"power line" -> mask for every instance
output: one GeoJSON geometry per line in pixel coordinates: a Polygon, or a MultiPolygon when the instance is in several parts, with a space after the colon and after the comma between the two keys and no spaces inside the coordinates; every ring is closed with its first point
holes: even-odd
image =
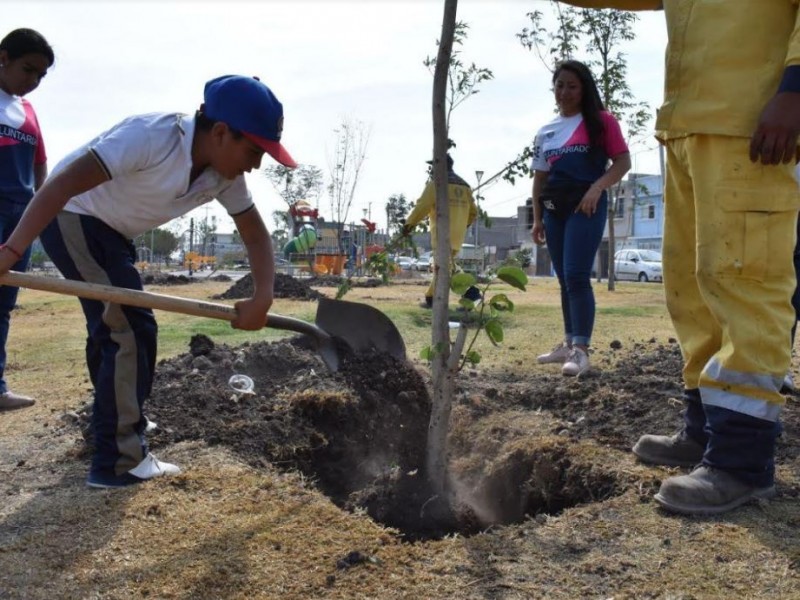
{"type": "Polygon", "coordinates": [[[514,201],[518,201],[522,199],[526,199],[531,194],[526,193],[517,195],[510,198],[492,203],[487,206],[484,197],[484,202],[485,208],[498,206],[514,201]]]}

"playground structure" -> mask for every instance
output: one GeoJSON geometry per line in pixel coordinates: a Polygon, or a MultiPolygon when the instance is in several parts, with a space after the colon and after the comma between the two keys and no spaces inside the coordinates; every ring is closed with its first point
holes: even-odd
{"type": "Polygon", "coordinates": [[[291,264],[293,269],[310,272],[319,275],[340,275],[348,268],[354,271],[360,268],[368,255],[383,249],[371,242],[377,225],[363,218],[358,226],[354,222],[342,232],[341,246],[349,251],[340,251],[337,227],[331,225],[325,226],[324,220],[320,218],[318,209],[312,208],[306,200],[300,200],[290,206],[289,214],[292,236],[283,249],[283,255],[291,264]]]}
{"type": "Polygon", "coordinates": [[[190,271],[196,271],[215,268],[216,263],[216,256],[205,256],[193,251],[185,252],[183,266],[190,271]]]}

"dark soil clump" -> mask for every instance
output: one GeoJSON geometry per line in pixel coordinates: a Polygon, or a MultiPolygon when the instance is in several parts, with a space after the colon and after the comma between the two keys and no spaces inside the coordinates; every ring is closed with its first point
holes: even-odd
{"type": "MultiPolygon", "coordinates": [[[[340,506],[368,508],[369,514],[387,524],[404,525],[405,514],[416,515],[433,494],[417,491],[409,505],[409,495],[392,493],[383,504],[361,500],[365,490],[383,489],[397,480],[398,474],[419,473],[414,488],[424,490],[423,463],[431,401],[422,378],[411,366],[386,355],[343,355],[340,372],[330,373],[315,353],[305,347],[301,337],[292,342],[258,343],[237,348],[214,344],[209,338],[197,334],[190,343],[190,353],[159,363],[152,393],[147,406],[148,416],[159,425],[148,437],[153,446],[191,439],[228,446],[256,468],[270,463],[284,469],[298,469],[315,479],[320,488],[340,506]],[[254,394],[241,394],[227,384],[233,374],[245,374],[254,380],[254,394]],[[400,511],[400,523],[392,516],[400,511]]],[[[430,507],[430,519],[441,520],[442,514],[430,507]]],[[[431,523],[424,526],[441,534],[446,533],[431,523]]],[[[449,532],[457,525],[450,517],[449,532]]]]}
{"type": "Polygon", "coordinates": [[[147,273],[142,275],[142,283],[145,285],[184,285],[193,283],[200,280],[183,275],[177,275],[161,273],[147,273]]]}
{"type": "Polygon", "coordinates": [[[615,363],[613,369],[597,370],[578,380],[556,375],[541,375],[535,379],[526,381],[532,388],[523,384],[512,388],[512,399],[534,410],[545,409],[567,423],[569,435],[573,438],[590,438],[600,443],[627,452],[644,432],[670,434],[682,426],[681,413],[683,409],[681,377],[682,361],[679,345],[662,345],[654,344],[636,344],[632,353],[614,354],[610,360],[615,363]],[[551,383],[547,394],[541,394],[542,378],[551,383]]]}
{"type": "Polygon", "coordinates": [[[223,282],[228,282],[232,279],[223,273],[219,273],[208,277],[196,278],[192,276],[178,275],[157,272],[155,273],[146,273],[142,275],[142,283],[146,285],[159,285],[163,286],[170,285],[184,285],[207,280],[223,282]]]}
{"type": "MultiPolygon", "coordinates": [[[[275,273],[274,297],[278,298],[308,300],[317,300],[323,295],[312,289],[306,281],[300,280],[282,273],[275,273]]],[[[233,286],[221,294],[213,296],[214,299],[240,299],[252,297],[254,289],[252,275],[248,274],[236,281],[233,286]]]]}
{"type": "MultiPolygon", "coordinates": [[[[314,276],[307,280],[308,285],[318,287],[334,287],[338,288],[345,280],[344,278],[328,275],[322,276],[314,276]]],[[[352,278],[350,281],[350,287],[355,288],[374,288],[383,285],[381,279],[372,277],[370,278],[352,278]]]]}

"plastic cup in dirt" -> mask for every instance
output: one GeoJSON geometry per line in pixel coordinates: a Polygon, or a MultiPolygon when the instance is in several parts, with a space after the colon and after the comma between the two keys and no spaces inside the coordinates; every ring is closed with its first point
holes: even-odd
{"type": "Polygon", "coordinates": [[[255,394],[254,389],[254,383],[252,379],[246,375],[240,374],[235,374],[230,377],[228,385],[238,393],[247,394],[255,394]]]}

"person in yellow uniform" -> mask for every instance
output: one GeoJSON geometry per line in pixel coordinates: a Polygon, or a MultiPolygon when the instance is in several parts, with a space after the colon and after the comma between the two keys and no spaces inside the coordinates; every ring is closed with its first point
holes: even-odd
{"type": "MultiPolygon", "coordinates": [[[[448,178],[448,190],[451,254],[451,273],[455,265],[454,260],[461,248],[467,229],[477,218],[478,213],[471,189],[467,182],[455,173],[453,169],[454,161],[448,152],[447,156],[448,178]]],[[[423,192],[405,221],[403,235],[409,235],[422,220],[429,216],[430,220],[431,244],[435,255],[437,235],[436,231],[436,209],[435,205],[436,193],[434,181],[431,177],[426,184],[423,192]]],[[[430,308],[432,304],[436,280],[434,276],[431,281],[430,285],[426,292],[422,306],[430,308]]],[[[474,302],[481,298],[480,291],[474,286],[468,289],[464,297],[474,302]]]]}
{"type": "Polygon", "coordinates": [[[775,495],[774,456],[784,398],[779,392],[790,362],[790,333],[795,316],[791,301],[795,285],[793,254],[800,197],[791,173],[797,161],[800,126],[800,0],[729,1],[691,0],[561,0],[578,7],[665,11],[668,34],[665,74],[665,95],[656,123],[657,135],[667,153],[663,261],[666,302],[681,346],[686,405],[683,429],[674,436],[642,435],[632,451],[646,463],[696,467],[689,473],[664,480],[654,499],[667,510],[683,514],[714,514],[726,512],[751,500],[775,495]]]}

